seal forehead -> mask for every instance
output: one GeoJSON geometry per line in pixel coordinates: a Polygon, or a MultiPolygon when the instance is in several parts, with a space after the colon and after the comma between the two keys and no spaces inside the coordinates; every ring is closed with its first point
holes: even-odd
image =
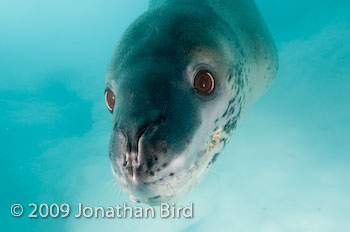
{"type": "Polygon", "coordinates": [[[211,47],[216,48],[218,45],[216,38],[220,33],[214,31],[218,29],[214,13],[206,14],[207,8],[205,11],[195,8],[190,7],[185,9],[178,7],[171,10],[167,8],[154,10],[145,15],[140,17],[135,23],[130,26],[124,35],[116,50],[113,61],[115,65],[113,67],[117,68],[121,71],[126,70],[128,65],[140,63],[139,67],[147,67],[153,70],[156,68],[153,64],[158,62],[158,67],[167,62],[169,66],[180,62],[185,62],[191,49],[198,47],[211,47]]]}

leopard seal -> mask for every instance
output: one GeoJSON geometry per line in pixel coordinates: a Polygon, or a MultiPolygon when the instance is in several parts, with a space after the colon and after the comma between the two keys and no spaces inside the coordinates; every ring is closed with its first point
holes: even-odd
{"type": "Polygon", "coordinates": [[[216,159],[218,155],[229,140],[237,125],[249,108],[271,85],[275,78],[278,67],[278,57],[273,40],[253,0],[152,0],[147,12],[138,17],[126,30],[122,36],[111,59],[106,76],[105,98],[107,106],[113,117],[109,149],[109,155],[114,176],[123,189],[130,194],[130,200],[151,204],[170,201],[184,195],[194,188],[216,159]]]}

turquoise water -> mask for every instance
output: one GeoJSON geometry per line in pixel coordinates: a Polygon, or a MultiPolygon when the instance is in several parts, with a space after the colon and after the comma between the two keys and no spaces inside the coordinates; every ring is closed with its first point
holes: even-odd
{"type": "Polygon", "coordinates": [[[193,219],[76,219],[71,216],[65,219],[40,218],[28,219],[29,203],[68,203],[74,208],[79,202],[93,206],[106,206],[124,203],[135,206],[113,181],[107,154],[111,118],[104,104],[104,77],[109,60],[120,35],[135,18],[147,9],[147,1],[133,0],[127,1],[38,1],[0,0],[0,121],[1,187],[0,195],[2,231],[237,231],[271,232],[300,231],[320,232],[332,231],[350,231],[350,44],[350,1],[257,0],[257,3],[275,39],[280,58],[280,70],[276,81],[268,93],[259,100],[250,110],[214,166],[196,189],[178,203],[183,206],[193,202],[195,213],[193,219]],[[18,218],[11,216],[10,206],[16,203],[24,204],[25,214],[18,218]]]}

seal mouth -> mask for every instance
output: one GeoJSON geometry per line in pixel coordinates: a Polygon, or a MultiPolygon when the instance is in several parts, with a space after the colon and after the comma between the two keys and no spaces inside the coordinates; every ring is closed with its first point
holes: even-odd
{"type": "MultiPolygon", "coordinates": [[[[198,181],[201,177],[207,170],[208,164],[211,159],[210,150],[210,145],[209,148],[201,152],[202,154],[187,168],[182,170],[178,173],[176,175],[172,172],[165,176],[159,176],[158,178],[151,180],[147,180],[139,181],[136,177],[136,182],[132,182],[133,178],[129,178],[124,175],[115,175],[116,182],[122,183],[123,188],[129,193],[130,200],[136,203],[144,203],[152,205],[157,205],[163,202],[168,202],[173,200],[189,192],[192,188],[198,184],[198,181]]],[[[112,168],[112,172],[116,173],[116,169],[112,168]]]]}
{"type": "Polygon", "coordinates": [[[140,202],[148,203],[154,205],[159,204],[157,203],[161,202],[161,197],[162,199],[161,195],[154,195],[156,196],[146,198],[140,199],[135,198],[133,195],[130,195],[130,200],[136,203],[142,203],[140,202]]]}

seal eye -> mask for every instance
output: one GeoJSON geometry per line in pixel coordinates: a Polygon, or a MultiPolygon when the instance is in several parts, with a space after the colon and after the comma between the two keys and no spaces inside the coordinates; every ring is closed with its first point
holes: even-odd
{"type": "Polygon", "coordinates": [[[114,108],[115,102],[115,96],[113,92],[109,89],[106,89],[105,92],[105,100],[108,110],[112,113],[114,108]]]}
{"type": "Polygon", "coordinates": [[[202,70],[197,73],[194,79],[194,87],[199,94],[202,95],[207,95],[211,93],[214,89],[215,85],[215,81],[213,75],[209,72],[205,70],[202,70]]]}

